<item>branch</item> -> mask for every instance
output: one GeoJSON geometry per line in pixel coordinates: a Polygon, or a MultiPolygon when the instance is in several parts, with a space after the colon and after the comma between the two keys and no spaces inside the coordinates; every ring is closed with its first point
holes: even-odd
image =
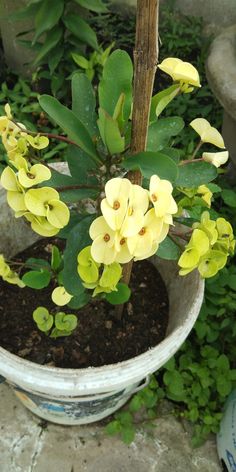
{"type": "MultiPolygon", "coordinates": [[[[146,148],[149,121],[150,107],[154,81],[158,58],[158,20],[159,0],[137,0],[136,34],[134,54],[134,93],[132,119],[131,146],[130,150],[132,155],[144,151],[146,148]]],[[[131,171],[126,175],[132,183],[142,185],[142,176],[140,171],[131,171]]],[[[129,284],[131,274],[133,261],[131,261],[123,266],[123,282],[129,284]]],[[[118,305],[116,311],[116,317],[121,320],[123,309],[123,305],[118,305]]]]}
{"type": "Polygon", "coordinates": [[[70,140],[66,137],[60,135],[52,134],[54,133],[39,132],[41,131],[35,132],[21,127],[20,124],[11,120],[20,130],[22,132],[35,136],[39,135],[41,136],[45,136],[52,139],[56,139],[67,143],[70,144],[72,144],[78,147],[80,147],[77,143],[71,140],[70,140]]]}
{"type": "Polygon", "coordinates": [[[59,192],[70,190],[81,189],[92,189],[101,190],[99,186],[95,186],[85,185],[81,184],[83,185],[71,185],[59,187],[55,187],[55,191],[56,190],[59,192]]]}

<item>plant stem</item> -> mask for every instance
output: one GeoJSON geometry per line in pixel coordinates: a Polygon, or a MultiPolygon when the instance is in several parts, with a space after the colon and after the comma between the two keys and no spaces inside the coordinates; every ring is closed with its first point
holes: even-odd
{"type": "Polygon", "coordinates": [[[191,157],[192,161],[194,159],[197,153],[201,147],[203,143],[201,140],[200,140],[193,153],[191,157]]]}
{"type": "Polygon", "coordinates": [[[71,190],[80,189],[93,189],[100,190],[102,189],[98,186],[94,186],[82,184],[83,185],[72,185],[55,187],[55,191],[56,190],[59,192],[71,190]]]}
{"type": "Polygon", "coordinates": [[[192,159],[184,160],[179,163],[179,165],[184,165],[194,162],[204,161],[204,159],[202,158],[198,158],[200,159],[192,159]]]}
{"type": "MultiPolygon", "coordinates": [[[[149,121],[150,107],[154,81],[158,58],[158,22],[159,0],[137,0],[136,33],[134,56],[134,90],[132,120],[131,145],[130,150],[131,155],[144,151],[146,148],[149,121]]],[[[131,171],[126,175],[132,183],[142,185],[142,176],[140,171],[131,171]]],[[[123,282],[129,284],[131,274],[133,261],[131,261],[123,266],[123,282]]],[[[122,319],[123,305],[118,305],[115,314],[116,318],[122,319]]]]}
{"type": "Polygon", "coordinates": [[[20,123],[15,122],[12,120],[10,120],[14,123],[15,123],[20,130],[20,131],[28,134],[34,136],[40,135],[41,136],[45,136],[49,138],[59,140],[65,142],[69,144],[72,144],[78,147],[80,147],[77,143],[71,140],[64,136],[58,135],[52,133],[42,132],[38,131],[36,132],[23,128],[18,124],[20,123]]]}

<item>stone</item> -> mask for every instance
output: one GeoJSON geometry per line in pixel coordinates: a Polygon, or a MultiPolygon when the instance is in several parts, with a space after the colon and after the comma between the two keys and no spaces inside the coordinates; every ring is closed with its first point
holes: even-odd
{"type": "Polygon", "coordinates": [[[1,472],[115,472],[221,472],[221,467],[217,456],[215,439],[211,438],[202,447],[195,449],[191,449],[191,435],[176,418],[168,414],[155,420],[155,428],[148,433],[140,429],[131,445],[127,446],[117,437],[107,437],[104,432],[104,426],[97,423],[92,425],[67,427],[43,422],[24,408],[8,386],[1,384],[0,389],[0,406],[1,428],[0,442],[1,460],[1,472]]]}
{"type": "MultiPolygon", "coordinates": [[[[235,86],[236,70],[236,24],[228,28],[222,33],[216,37],[212,43],[206,65],[207,79],[212,90],[224,109],[223,127],[222,132],[225,141],[226,147],[229,151],[234,166],[236,166],[236,90],[235,86]]],[[[234,179],[236,174],[236,169],[234,172],[234,179]]]]}
{"type": "MultiPolygon", "coordinates": [[[[21,32],[31,30],[33,26],[33,18],[28,18],[17,21],[9,20],[9,15],[24,7],[28,3],[27,0],[1,0],[0,9],[0,24],[2,43],[3,41],[4,54],[7,64],[12,71],[27,76],[31,76],[32,66],[29,65],[34,56],[33,52],[30,49],[26,48],[19,43],[16,36],[21,32]]],[[[30,36],[24,36],[23,38],[28,40],[30,36]]]]}

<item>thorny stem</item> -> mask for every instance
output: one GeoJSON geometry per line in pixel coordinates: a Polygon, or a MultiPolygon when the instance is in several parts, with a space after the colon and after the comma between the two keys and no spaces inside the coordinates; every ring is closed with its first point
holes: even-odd
{"type": "MultiPolygon", "coordinates": [[[[140,152],[145,151],[147,139],[150,109],[153,86],[158,58],[158,22],[159,0],[137,0],[136,33],[134,55],[134,90],[132,120],[131,143],[130,153],[133,155],[140,152]]],[[[127,176],[133,184],[142,185],[142,176],[140,171],[130,171],[127,176]]],[[[132,268],[133,261],[131,261],[123,266],[123,282],[129,284],[132,268]]],[[[122,319],[123,305],[117,305],[115,315],[117,319],[122,319]]]]}

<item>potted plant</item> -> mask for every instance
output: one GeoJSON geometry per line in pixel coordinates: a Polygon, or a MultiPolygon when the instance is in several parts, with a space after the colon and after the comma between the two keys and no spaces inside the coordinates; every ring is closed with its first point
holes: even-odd
{"type": "MultiPolygon", "coordinates": [[[[25,219],[35,233],[42,237],[56,237],[66,240],[65,250],[52,243],[50,263],[37,257],[29,258],[24,265],[21,260],[8,261],[2,253],[0,260],[0,274],[4,281],[14,285],[22,292],[27,286],[39,289],[53,284],[49,297],[53,308],[49,309],[40,301],[30,315],[33,319],[38,330],[33,336],[52,340],[58,349],[57,340],[62,340],[57,354],[80,328],[80,313],[89,307],[93,314],[108,302],[113,307],[108,322],[121,326],[123,306],[130,298],[129,281],[133,262],[150,258],[164,279],[169,294],[169,322],[165,339],[156,346],[147,348],[133,357],[113,363],[108,360],[104,366],[71,369],[38,364],[0,348],[0,373],[14,388],[16,393],[26,406],[41,417],[63,424],[81,424],[96,421],[110,414],[126,402],[129,396],[148,382],[149,375],[166,362],[182,344],[196,320],[203,297],[203,279],[216,274],[226,263],[228,255],[233,253],[235,243],[231,225],[224,218],[213,219],[208,211],[215,185],[209,184],[217,175],[217,167],[228,159],[228,151],[198,154],[202,144],[207,142],[224,150],[224,143],[220,133],[202,118],[196,118],[190,125],[201,137],[191,158],[180,160],[179,150],[173,146],[173,139],[185,126],[181,117],[159,118],[160,114],[177,94],[191,92],[200,85],[198,73],[192,65],[175,58],[165,59],[158,67],[172,77],[174,84],[151,98],[157,59],[157,26],[158,0],[150,0],[144,3],[140,0],[137,6],[137,26],[134,56],[134,80],[132,63],[125,51],[117,50],[107,60],[98,89],[98,110],[94,92],[87,77],[81,73],[72,77],[72,111],[52,97],[43,94],[39,100],[42,108],[62,129],[65,135],[59,136],[32,133],[12,117],[10,108],[6,104],[6,115],[0,118],[0,127],[3,143],[8,153],[9,165],[3,172],[0,182],[7,192],[7,200],[17,219],[25,219]],[[70,175],[64,175],[40,161],[40,151],[47,147],[49,137],[69,142],[67,161],[70,175]]],[[[155,272],[144,286],[148,298],[154,296],[159,287],[155,272]],[[147,292],[153,278],[151,293],[147,292]]]]}

